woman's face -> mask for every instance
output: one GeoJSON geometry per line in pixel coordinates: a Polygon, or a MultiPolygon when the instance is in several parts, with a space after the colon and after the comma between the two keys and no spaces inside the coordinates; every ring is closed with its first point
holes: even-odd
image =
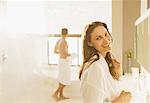
{"type": "Polygon", "coordinates": [[[100,53],[105,55],[105,54],[111,50],[110,44],[111,42],[111,38],[106,28],[102,26],[99,26],[95,28],[91,34],[91,43],[94,47],[97,51],[98,49],[98,53],[99,51],[100,53]]]}

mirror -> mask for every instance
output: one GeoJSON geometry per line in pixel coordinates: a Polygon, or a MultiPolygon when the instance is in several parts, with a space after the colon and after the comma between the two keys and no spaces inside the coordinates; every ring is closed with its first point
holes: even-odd
{"type": "Polygon", "coordinates": [[[141,66],[145,68],[149,73],[150,71],[150,44],[149,46],[150,42],[150,9],[145,17],[144,15],[144,17],[142,21],[141,18],[139,18],[136,23],[136,29],[135,44],[135,50],[136,48],[135,52],[136,56],[135,54],[135,58],[141,66]]]}

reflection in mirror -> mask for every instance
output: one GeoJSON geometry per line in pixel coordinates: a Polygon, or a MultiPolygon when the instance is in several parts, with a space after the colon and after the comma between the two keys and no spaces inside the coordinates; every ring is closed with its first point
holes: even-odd
{"type": "Polygon", "coordinates": [[[148,10],[147,14],[144,16],[143,21],[140,17],[136,22],[136,38],[135,36],[136,40],[135,38],[136,42],[136,55],[135,57],[138,62],[142,67],[146,69],[146,71],[150,72],[150,44],[149,46],[150,42],[150,10],[148,10]]]}

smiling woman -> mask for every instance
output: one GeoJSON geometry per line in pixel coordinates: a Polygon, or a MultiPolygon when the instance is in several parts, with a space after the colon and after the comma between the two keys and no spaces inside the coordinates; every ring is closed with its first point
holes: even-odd
{"type": "Polygon", "coordinates": [[[114,61],[112,60],[114,59],[108,57],[107,55],[110,55],[111,51],[110,44],[111,44],[111,40],[109,31],[106,24],[102,22],[98,21],[90,23],[85,30],[85,33],[83,41],[83,65],[82,65],[79,77],[81,80],[81,88],[83,99],[83,103],[126,103],[130,103],[131,97],[131,93],[129,92],[121,91],[121,93],[117,87],[117,82],[115,82],[115,79],[117,79],[112,77],[117,74],[112,74],[112,72],[111,72],[114,68],[118,67],[118,62],[112,62],[110,67],[108,60],[114,61]]]}

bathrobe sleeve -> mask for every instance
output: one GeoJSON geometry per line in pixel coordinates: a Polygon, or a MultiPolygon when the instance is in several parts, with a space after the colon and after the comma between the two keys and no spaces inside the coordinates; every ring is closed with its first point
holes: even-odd
{"type": "Polygon", "coordinates": [[[104,103],[105,96],[104,93],[103,74],[101,70],[102,69],[104,69],[99,67],[101,66],[99,66],[97,61],[92,64],[91,65],[83,75],[83,80],[81,90],[82,88],[83,102],[84,103],[104,103]]]}

